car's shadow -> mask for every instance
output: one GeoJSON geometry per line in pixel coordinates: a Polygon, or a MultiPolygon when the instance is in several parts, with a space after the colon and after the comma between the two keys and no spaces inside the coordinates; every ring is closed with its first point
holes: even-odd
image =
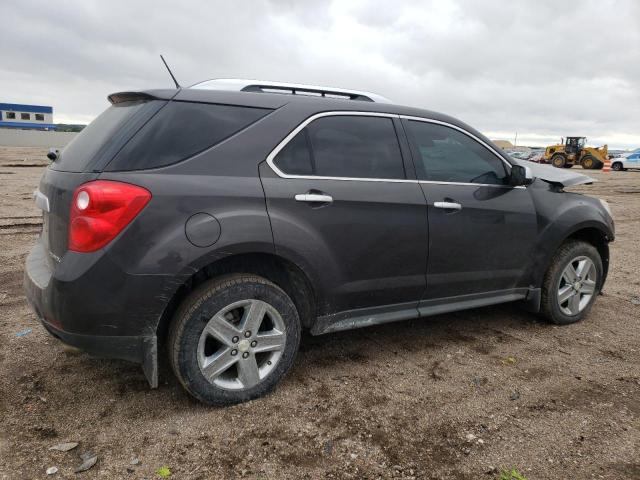
{"type": "MultiPolygon", "coordinates": [[[[286,378],[281,388],[294,388],[311,375],[317,378],[323,375],[349,377],[353,372],[350,366],[379,361],[388,361],[399,355],[417,365],[424,364],[428,358],[452,346],[466,347],[480,354],[491,354],[491,344],[510,342],[523,342],[528,330],[546,328],[545,322],[535,315],[522,310],[515,305],[505,304],[411,320],[403,321],[317,336],[304,333],[298,356],[291,372],[286,378]]],[[[135,364],[119,360],[97,359],[83,353],[58,356],[50,374],[58,376],[56,382],[69,383],[68,388],[73,390],[88,384],[94,389],[127,401],[130,407],[138,403],[142,409],[146,398],[151,396],[159,408],[170,409],[198,408],[203,407],[186,393],[174,376],[167,362],[165,349],[160,349],[160,389],[151,391],[140,367],[135,364]]],[[[87,394],[83,401],[87,402],[98,401],[100,397],[87,394]]],[[[136,408],[126,415],[135,415],[136,408]]]]}

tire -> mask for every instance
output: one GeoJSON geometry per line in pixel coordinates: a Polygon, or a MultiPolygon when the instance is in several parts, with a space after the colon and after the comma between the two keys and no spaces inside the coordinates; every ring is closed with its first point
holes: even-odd
{"type": "Polygon", "coordinates": [[[586,155],[581,159],[581,164],[583,169],[600,169],[603,167],[603,163],[601,162],[595,157],[591,155],[586,155]]]}
{"type": "Polygon", "coordinates": [[[244,402],[264,395],[272,390],[291,368],[300,343],[301,329],[298,313],[290,297],[280,288],[264,278],[248,274],[234,274],[210,280],[193,291],[183,302],[174,315],[169,333],[168,344],[170,362],[175,375],[187,391],[198,400],[209,405],[222,406],[244,402]]]}
{"type": "Polygon", "coordinates": [[[621,162],[614,162],[612,165],[612,170],[617,171],[624,171],[623,166],[621,162]]]}
{"type": "Polygon", "coordinates": [[[550,163],[555,167],[560,168],[564,168],[567,162],[565,156],[561,154],[554,154],[551,158],[551,159],[550,163]]]}
{"type": "Polygon", "coordinates": [[[556,252],[545,275],[542,288],[541,305],[541,314],[550,322],[560,325],[565,325],[577,322],[587,315],[599,293],[602,285],[603,271],[602,260],[596,248],[591,244],[581,241],[572,240],[565,243],[556,252]],[[574,278],[578,283],[573,284],[581,292],[576,295],[576,290],[566,278],[572,274],[568,268],[571,263],[574,273],[582,273],[580,281],[574,278]],[[586,272],[578,272],[582,267],[586,272]],[[589,297],[587,291],[591,291],[589,297]],[[567,300],[562,300],[565,296],[567,300]]]}

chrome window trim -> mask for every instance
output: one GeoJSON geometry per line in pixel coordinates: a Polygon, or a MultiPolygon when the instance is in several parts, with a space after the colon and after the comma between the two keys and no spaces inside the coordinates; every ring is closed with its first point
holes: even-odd
{"type": "Polygon", "coordinates": [[[291,132],[271,151],[266,160],[272,170],[281,178],[294,179],[338,180],[351,181],[368,181],[398,183],[407,183],[416,182],[415,180],[401,179],[368,178],[350,177],[339,177],[306,175],[293,175],[282,172],[275,164],[274,160],[278,153],[303,129],[314,120],[325,117],[334,116],[367,116],[389,118],[399,118],[400,115],[375,112],[341,111],[329,111],[315,114],[306,119],[291,132]]]}
{"type": "Polygon", "coordinates": [[[267,163],[271,169],[278,177],[288,179],[315,180],[357,181],[366,182],[408,183],[421,184],[433,184],[482,187],[513,188],[521,189],[527,187],[505,185],[472,183],[403,179],[366,178],[352,177],[340,177],[305,175],[297,175],[287,174],[280,170],[275,164],[274,160],[277,155],[299,132],[316,119],[331,116],[368,116],[414,120],[440,124],[446,126],[451,127],[464,133],[480,143],[487,148],[510,167],[511,165],[499,155],[488,145],[477,137],[461,128],[449,123],[425,118],[394,114],[377,112],[347,111],[328,111],[314,114],[303,121],[279,143],[268,155],[266,159],[267,163]]]}
{"type": "Polygon", "coordinates": [[[472,183],[458,182],[436,181],[418,180],[417,183],[424,184],[452,185],[459,186],[466,186],[489,187],[501,188],[518,189],[525,189],[526,186],[499,185],[500,184],[490,184],[472,183]]]}

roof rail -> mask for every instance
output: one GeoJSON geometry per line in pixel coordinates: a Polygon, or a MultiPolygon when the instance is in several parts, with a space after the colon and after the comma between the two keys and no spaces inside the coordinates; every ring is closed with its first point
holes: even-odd
{"type": "Polygon", "coordinates": [[[374,102],[381,103],[393,103],[388,99],[375,93],[330,87],[278,82],[257,80],[239,79],[212,79],[194,84],[188,88],[219,90],[252,92],[286,94],[295,95],[331,98],[374,102]]]}

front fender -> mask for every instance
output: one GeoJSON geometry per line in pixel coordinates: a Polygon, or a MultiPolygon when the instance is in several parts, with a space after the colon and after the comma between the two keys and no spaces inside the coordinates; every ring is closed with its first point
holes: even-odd
{"type": "Polygon", "coordinates": [[[604,251],[599,252],[604,256],[605,277],[608,269],[608,242],[613,241],[615,236],[613,221],[597,199],[583,195],[561,191],[547,191],[543,194],[532,189],[532,193],[538,216],[538,239],[534,248],[532,261],[528,273],[527,283],[534,287],[541,287],[544,276],[555,253],[562,244],[570,237],[574,236],[583,237],[582,233],[597,232],[603,240],[604,251]]]}

